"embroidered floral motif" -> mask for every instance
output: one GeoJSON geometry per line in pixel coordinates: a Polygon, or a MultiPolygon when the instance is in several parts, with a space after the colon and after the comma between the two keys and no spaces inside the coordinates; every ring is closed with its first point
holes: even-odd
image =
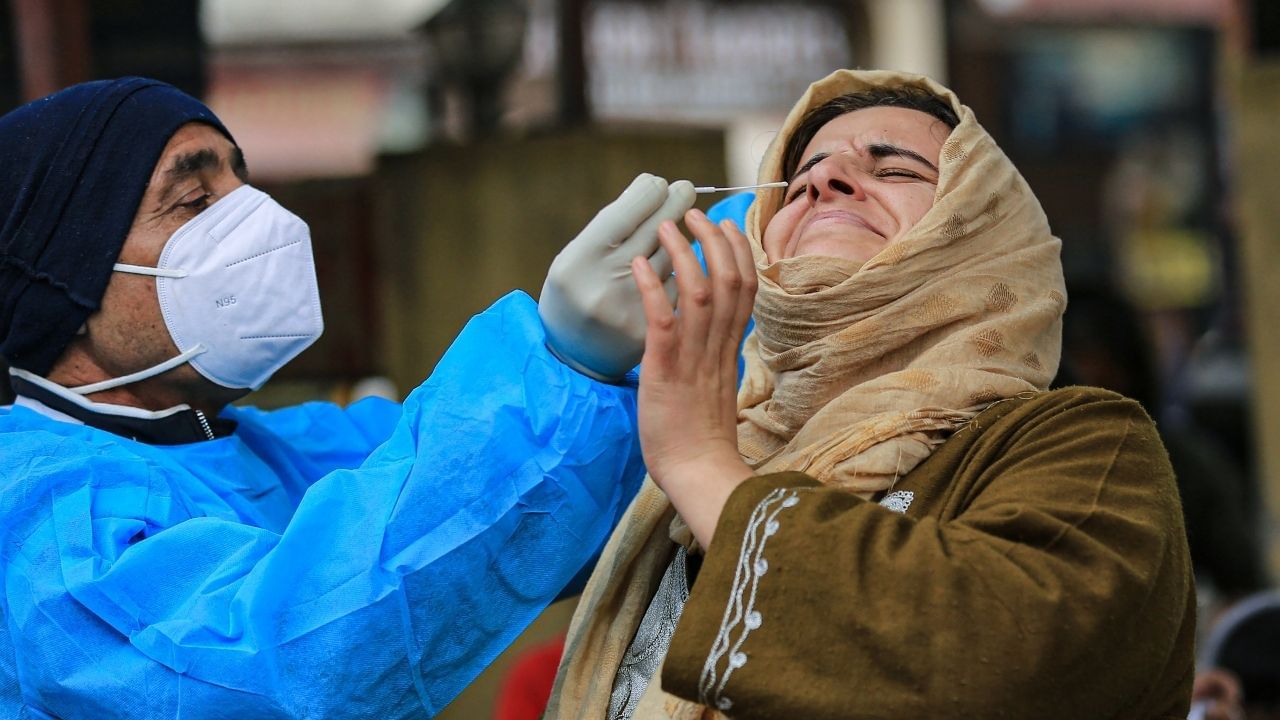
{"type": "Polygon", "coordinates": [[[762,614],[753,607],[761,578],[769,571],[769,564],[764,555],[765,543],[781,529],[777,517],[782,510],[793,507],[799,502],[799,491],[789,488],[780,488],[773,491],[757,504],[748,520],[728,601],[722,622],[700,677],[699,686],[700,702],[726,712],[732,708],[732,700],[722,694],[733,672],[746,664],[750,658],[741,649],[749,633],[761,627],[763,620],[762,614]],[[727,656],[727,662],[721,676],[718,664],[727,656]]]}
{"type": "Polygon", "coordinates": [[[914,499],[914,491],[900,491],[889,492],[885,497],[880,500],[879,504],[884,507],[893,512],[901,514],[905,514],[910,505],[914,499]]]}

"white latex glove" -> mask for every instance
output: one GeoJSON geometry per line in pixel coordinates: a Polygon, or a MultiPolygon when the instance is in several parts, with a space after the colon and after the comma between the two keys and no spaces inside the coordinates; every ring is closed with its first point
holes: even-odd
{"type": "Polygon", "coordinates": [[[568,365],[588,376],[608,382],[619,380],[638,363],[643,354],[646,322],[641,298],[631,274],[630,261],[637,256],[646,257],[668,290],[668,297],[674,299],[675,290],[671,258],[658,244],[657,226],[665,220],[678,221],[697,198],[692,183],[681,180],[669,185],[664,179],[646,173],[639,175],[617,199],[601,210],[552,262],[539,299],[539,313],[547,332],[547,343],[552,352],[568,365]]]}

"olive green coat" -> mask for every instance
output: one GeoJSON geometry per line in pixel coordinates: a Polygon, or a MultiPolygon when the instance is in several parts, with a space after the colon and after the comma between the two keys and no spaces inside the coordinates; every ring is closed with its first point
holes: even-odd
{"type": "Polygon", "coordinates": [[[663,690],[723,710],[732,718],[1038,718],[1186,718],[1193,672],[1194,590],[1178,494],[1166,454],[1152,422],[1137,403],[1101,389],[1071,388],[993,404],[896,484],[880,505],[822,485],[800,472],[753,477],[729,499],[661,670],[663,690]]]}

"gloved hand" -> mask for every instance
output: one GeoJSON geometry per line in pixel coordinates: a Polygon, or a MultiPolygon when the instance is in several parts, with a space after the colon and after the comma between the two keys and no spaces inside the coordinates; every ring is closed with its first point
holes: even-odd
{"type": "Polygon", "coordinates": [[[696,197],[692,183],[681,180],[668,185],[664,179],[646,173],[639,175],[617,199],[601,210],[552,262],[539,299],[539,313],[546,329],[548,347],[559,358],[579,372],[608,383],[621,378],[638,363],[644,351],[645,319],[641,298],[631,274],[630,261],[637,256],[647,257],[674,301],[675,290],[671,258],[658,244],[657,226],[665,220],[677,221],[692,206],[696,197]]]}

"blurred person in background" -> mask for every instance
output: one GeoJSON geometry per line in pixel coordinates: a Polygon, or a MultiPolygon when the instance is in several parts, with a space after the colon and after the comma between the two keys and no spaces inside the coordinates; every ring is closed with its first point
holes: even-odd
{"type": "Polygon", "coordinates": [[[1206,707],[1205,718],[1211,718],[1215,712],[1232,720],[1280,720],[1280,591],[1268,590],[1243,598],[1222,614],[1211,628],[1201,653],[1202,673],[1197,677],[1196,696],[1206,707]]]}
{"type": "Polygon", "coordinates": [[[950,91],[925,78],[888,72],[840,71],[811,86],[792,111],[761,164],[760,182],[789,180],[789,188],[758,193],[745,218],[746,234],[692,212],[685,219],[708,259],[705,277],[675,225],[663,224],[659,238],[675,259],[680,313],[672,314],[655,273],[639,258],[633,266],[650,321],[640,379],[640,436],[650,476],[605,548],[572,622],[548,718],[808,718],[887,717],[1186,718],[1191,702],[1196,607],[1191,568],[1174,476],[1154,425],[1138,403],[1109,391],[1077,387],[1047,391],[1059,361],[1065,294],[1057,240],[1029,187],[973,115],[950,91]],[[746,377],[736,392],[736,356],[741,329],[752,310],[756,325],[745,346],[746,377]]]}
{"type": "Polygon", "coordinates": [[[692,207],[693,186],[643,175],[566,247],[549,277],[542,312],[523,294],[513,293],[471,321],[428,379],[400,404],[375,397],[344,407],[319,402],[268,412],[233,405],[318,338],[323,326],[307,225],[248,183],[248,166],[226,127],[202,103],[161,82],[129,78],[81,84],[16,109],[0,120],[0,353],[10,365],[17,400],[0,410],[0,527],[5,528],[0,563],[0,717],[217,718],[430,717],[457,695],[589,562],[635,492],[642,472],[635,434],[635,385],[615,384],[643,352],[643,313],[631,278],[596,275],[639,254],[662,266],[655,227],[692,207]]]}
{"type": "MultiPolygon", "coordinates": [[[[1213,592],[1221,603],[1229,603],[1268,587],[1256,522],[1246,497],[1247,479],[1242,460],[1216,439],[1216,434],[1205,431],[1193,413],[1183,413],[1158,425],[1159,434],[1168,452],[1180,492],[1192,562],[1198,577],[1208,581],[1199,587],[1213,592]]],[[[1105,287],[1083,284],[1073,288],[1064,317],[1062,366],[1052,386],[1089,385],[1115,391],[1139,402],[1152,416],[1160,416],[1163,405],[1151,349],[1135,308],[1122,294],[1105,287]]]]}
{"type": "Polygon", "coordinates": [[[564,636],[558,635],[550,640],[539,643],[526,649],[517,656],[510,667],[503,675],[496,698],[492,720],[540,720],[546,708],[554,681],[556,670],[563,652],[564,636]]]}
{"type": "Polygon", "coordinates": [[[1246,720],[1239,679],[1231,672],[1218,668],[1198,672],[1193,683],[1191,710],[1187,720],[1246,720]]]}

